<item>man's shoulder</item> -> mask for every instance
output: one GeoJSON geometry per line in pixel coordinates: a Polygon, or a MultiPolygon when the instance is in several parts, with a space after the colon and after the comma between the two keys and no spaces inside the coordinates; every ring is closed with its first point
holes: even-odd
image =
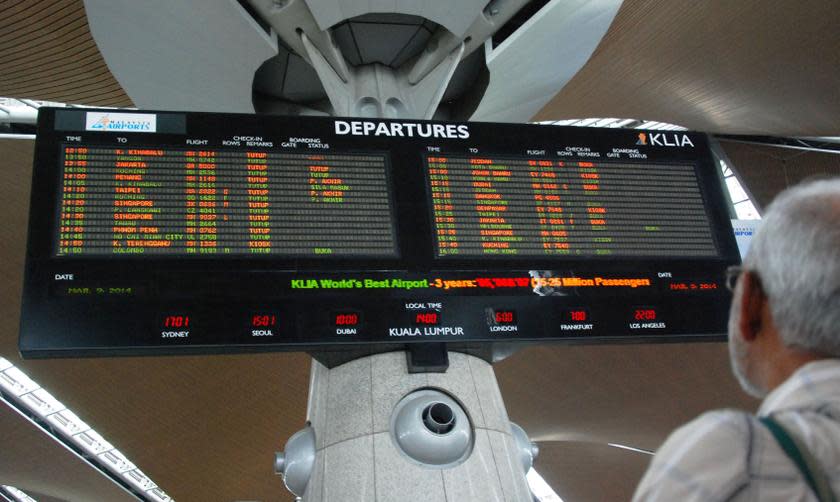
{"type": "Polygon", "coordinates": [[[672,432],[658,452],[657,457],[671,457],[677,454],[684,457],[701,457],[718,456],[734,449],[740,449],[744,447],[742,440],[750,434],[756,419],[752,414],[742,411],[727,409],[706,412],[672,432]]]}
{"type": "Polygon", "coordinates": [[[731,433],[742,433],[748,430],[751,423],[755,423],[757,419],[753,414],[743,411],[732,409],[719,409],[706,412],[676,429],[674,431],[669,439],[675,435],[692,436],[727,435],[731,433]]]}
{"type": "Polygon", "coordinates": [[[636,494],[635,500],[668,500],[679,494],[681,499],[690,500],[716,500],[723,493],[729,493],[748,480],[748,460],[756,419],[752,414],[735,410],[715,410],[703,414],[675,430],[658,450],[636,494]]]}

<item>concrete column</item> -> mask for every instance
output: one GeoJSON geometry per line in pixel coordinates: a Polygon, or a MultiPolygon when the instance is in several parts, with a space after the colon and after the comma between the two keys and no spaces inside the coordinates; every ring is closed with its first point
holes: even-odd
{"type": "Polygon", "coordinates": [[[482,359],[459,353],[449,353],[450,367],[445,373],[408,374],[405,352],[393,352],[360,358],[330,370],[313,360],[307,416],[316,434],[316,457],[314,469],[303,498],[304,502],[372,502],[503,501],[532,502],[531,496],[517,452],[508,417],[492,367],[482,359]],[[460,402],[470,419],[474,432],[474,446],[468,458],[459,465],[447,469],[430,468],[413,463],[397,449],[390,432],[390,420],[395,405],[410,392],[425,388],[441,390],[460,402]]]}

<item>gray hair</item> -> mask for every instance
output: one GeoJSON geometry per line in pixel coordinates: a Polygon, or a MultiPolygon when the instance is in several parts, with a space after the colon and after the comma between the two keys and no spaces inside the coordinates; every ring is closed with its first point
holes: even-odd
{"type": "Polygon", "coordinates": [[[767,296],[774,322],[785,345],[836,357],[840,355],[840,177],[808,182],[795,186],[780,193],[768,208],[758,229],[755,234],[744,262],[745,267],[756,271],[767,296]]]}

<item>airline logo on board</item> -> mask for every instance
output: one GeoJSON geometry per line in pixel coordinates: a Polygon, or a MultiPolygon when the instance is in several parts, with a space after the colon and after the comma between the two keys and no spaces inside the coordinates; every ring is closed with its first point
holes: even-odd
{"type": "Polygon", "coordinates": [[[649,133],[639,132],[637,138],[636,145],[643,146],[688,147],[696,147],[686,134],[672,133],[649,133]]]}
{"type": "Polygon", "coordinates": [[[156,115],[150,114],[116,113],[108,112],[86,112],[86,130],[92,131],[127,132],[156,132],[156,115]]]}

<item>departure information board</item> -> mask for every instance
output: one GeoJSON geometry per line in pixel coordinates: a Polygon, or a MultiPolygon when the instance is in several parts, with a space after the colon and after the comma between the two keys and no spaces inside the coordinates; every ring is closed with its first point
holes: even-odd
{"type": "Polygon", "coordinates": [[[105,148],[65,145],[62,149],[62,196],[56,255],[128,255],[132,254],[203,255],[338,255],[395,256],[396,252],[384,155],[283,154],[263,151],[155,148],[105,148]]]}
{"type": "Polygon", "coordinates": [[[677,164],[613,163],[548,159],[426,156],[426,162],[432,197],[438,256],[655,256],[716,256],[717,252],[693,164],[677,164]]]}
{"type": "Polygon", "coordinates": [[[261,351],[307,351],[329,366],[359,355],[433,343],[493,359],[495,349],[525,343],[591,343],[720,340],[725,332],[730,297],[723,283],[725,269],[739,260],[718,170],[703,134],[535,125],[83,109],[40,108],[36,143],[19,343],[23,356],[145,355],[261,351]]]}

